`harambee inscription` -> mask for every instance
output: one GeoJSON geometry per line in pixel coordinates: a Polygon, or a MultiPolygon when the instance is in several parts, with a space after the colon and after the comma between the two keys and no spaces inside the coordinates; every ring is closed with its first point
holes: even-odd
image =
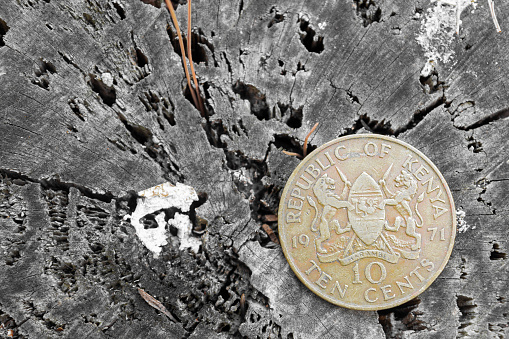
{"type": "Polygon", "coordinates": [[[410,145],[396,139],[378,135],[353,135],[332,141],[320,147],[303,160],[292,174],[282,194],[279,210],[279,235],[284,254],[297,277],[316,294],[328,301],[341,306],[362,310],[376,310],[394,307],[410,300],[424,291],[436,278],[446,265],[453,247],[456,230],[455,206],[450,191],[442,175],[428,158],[410,145]]]}

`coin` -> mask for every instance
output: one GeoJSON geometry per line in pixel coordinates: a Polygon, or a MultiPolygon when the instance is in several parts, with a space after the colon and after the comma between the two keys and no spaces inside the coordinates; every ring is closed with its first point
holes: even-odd
{"type": "Polygon", "coordinates": [[[278,228],[281,245],[287,260],[297,276],[309,289],[322,298],[336,305],[359,310],[377,310],[395,307],[414,298],[425,290],[437,277],[446,265],[453,247],[456,231],[456,222],[454,202],[447,183],[435,165],[423,154],[413,147],[395,138],[371,134],[367,135],[353,135],[333,140],[315,150],[300,163],[290,177],[282,194],[278,215],[278,228]]]}

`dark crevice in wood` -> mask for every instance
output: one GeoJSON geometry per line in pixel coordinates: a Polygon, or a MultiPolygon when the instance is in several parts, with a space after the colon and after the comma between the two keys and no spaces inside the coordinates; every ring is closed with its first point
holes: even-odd
{"type": "Polygon", "coordinates": [[[394,308],[378,311],[379,322],[382,326],[387,339],[398,339],[403,337],[405,332],[410,330],[413,331],[421,331],[429,329],[427,324],[418,317],[423,314],[418,308],[421,300],[417,297],[407,302],[394,308]]]}
{"type": "Polygon", "coordinates": [[[86,23],[94,28],[94,30],[97,30],[99,28],[96,21],[93,17],[93,16],[87,13],[83,13],[83,18],[86,23]]]}
{"type": "Polygon", "coordinates": [[[249,101],[251,113],[256,116],[260,120],[268,120],[273,118],[271,111],[266,101],[266,96],[254,86],[243,82],[239,80],[232,86],[233,92],[239,95],[241,99],[249,101]]]}
{"type": "Polygon", "coordinates": [[[109,203],[115,198],[111,192],[99,193],[87,187],[78,184],[66,182],[61,181],[57,176],[53,177],[49,179],[39,179],[28,177],[28,176],[11,170],[5,169],[0,169],[0,175],[13,179],[16,179],[28,183],[36,183],[40,184],[43,188],[48,189],[62,190],[68,192],[71,187],[78,189],[84,196],[104,202],[109,203]]]}
{"type": "Polygon", "coordinates": [[[137,66],[141,68],[142,67],[143,67],[149,63],[148,57],[138,48],[135,48],[136,54],[136,56],[137,66]]]}
{"type": "Polygon", "coordinates": [[[290,128],[299,128],[302,126],[303,114],[303,106],[295,108],[289,104],[286,104],[279,102],[271,109],[267,102],[265,94],[252,85],[243,83],[242,81],[238,80],[232,87],[233,92],[239,95],[241,99],[249,101],[251,114],[257,117],[259,121],[270,120],[276,118],[287,124],[290,128]]]}
{"type": "Polygon", "coordinates": [[[153,133],[147,128],[143,126],[129,122],[123,114],[119,113],[118,114],[119,118],[126,128],[130,133],[133,138],[141,144],[145,146],[152,141],[153,137],[153,133]]]}
{"type": "Polygon", "coordinates": [[[279,59],[278,60],[278,64],[281,69],[280,75],[285,76],[287,74],[287,70],[284,68],[285,64],[283,60],[279,59]]]}
{"type": "Polygon", "coordinates": [[[500,246],[498,243],[494,243],[492,249],[490,253],[490,260],[503,260],[507,259],[507,253],[500,251],[500,246]]]}
{"type": "Polygon", "coordinates": [[[146,4],[152,5],[153,6],[157,8],[161,8],[161,0],[139,0],[142,2],[146,4]]]}
{"type": "Polygon", "coordinates": [[[297,64],[297,67],[295,72],[292,72],[292,75],[295,76],[296,76],[296,75],[299,71],[303,71],[305,72],[307,71],[304,64],[300,63],[302,62],[300,60],[297,64]]]}
{"type": "Polygon", "coordinates": [[[308,51],[311,52],[321,54],[324,50],[324,36],[317,36],[316,41],[315,38],[316,32],[310,25],[309,21],[305,17],[301,17],[298,21],[300,30],[304,33],[300,33],[300,38],[301,42],[308,51]]]}
{"type": "Polygon", "coordinates": [[[79,71],[84,75],[86,75],[85,74],[81,68],[74,62],[70,56],[60,51],[58,51],[59,54],[67,64],[71,65],[79,71]]]}
{"type": "Polygon", "coordinates": [[[350,101],[350,102],[355,103],[361,105],[359,100],[357,96],[353,94],[351,90],[347,90],[346,93],[350,101]]]}
{"type": "MultiPolygon", "coordinates": [[[[265,215],[277,215],[279,200],[279,193],[281,188],[274,185],[268,185],[264,184],[262,178],[269,175],[268,167],[265,160],[258,160],[249,158],[239,151],[231,151],[225,150],[226,161],[226,165],[232,173],[232,178],[239,192],[249,201],[252,219],[260,223],[265,222],[265,215]]],[[[262,247],[266,247],[270,243],[270,239],[264,231],[259,231],[256,236],[256,240],[258,240],[262,247]]],[[[270,222],[270,226],[273,232],[277,235],[277,222],[270,222]]]]}
{"type": "Polygon", "coordinates": [[[282,121],[286,123],[289,127],[294,128],[299,128],[302,126],[303,114],[303,106],[296,108],[290,105],[278,102],[277,105],[281,113],[282,121]]]}
{"type": "Polygon", "coordinates": [[[463,257],[461,258],[460,273],[460,279],[467,279],[468,275],[467,268],[467,260],[463,257]]]}
{"type": "Polygon", "coordinates": [[[342,131],[337,137],[340,137],[355,134],[363,128],[367,123],[362,119],[364,119],[364,115],[355,120],[354,122],[351,126],[344,129],[342,131]]]}
{"type": "Polygon", "coordinates": [[[445,104],[446,106],[447,102],[445,95],[442,95],[427,106],[414,112],[409,122],[405,125],[401,127],[394,131],[394,136],[398,136],[400,134],[412,129],[418,125],[424,118],[434,110],[441,106],[445,104]]]}
{"type": "MultiPolygon", "coordinates": [[[[206,83],[204,84],[203,85],[203,89],[200,93],[200,97],[201,99],[204,104],[204,112],[200,112],[201,117],[207,117],[212,114],[213,114],[213,111],[207,103],[207,99],[211,98],[210,97],[207,90],[210,84],[206,83]]],[[[194,107],[199,111],[199,107],[196,106],[191,93],[187,84],[186,84],[183,90],[183,95],[192,105],[194,107]]],[[[197,94],[196,91],[195,94],[197,94]]]]}
{"type": "Polygon", "coordinates": [[[458,129],[467,131],[471,130],[476,129],[489,124],[496,121],[505,119],[509,117],[509,108],[505,108],[498,111],[492,114],[487,116],[472,124],[467,127],[457,127],[458,129]]]}
{"type": "Polygon", "coordinates": [[[134,139],[143,146],[143,150],[162,168],[165,174],[165,178],[172,183],[175,183],[175,176],[179,182],[183,182],[185,178],[181,172],[179,167],[176,162],[175,158],[169,154],[161,144],[154,142],[153,134],[152,131],[144,126],[130,122],[122,113],[118,112],[116,114],[134,139]]]}
{"type": "Polygon", "coordinates": [[[89,79],[88,83],[92,90],[98,94],[102,100],[104,104],[105,104],[111,107],[116,101],[116,89],[112,86],[107,86],[100,78],[93,74],[89,73],[89,79]]]}
{"type": "Polygon", "coordinates": [[[138,151],[135,149],[126,144],[123,140],[119,139],[111,138],[112,137],[107,137],[108,142],[112,143],[112,144],[120,150],[125,152],[126,151],[130,151],[133,155],[138,154],[138,151]]]}
{"type": "Polygon", "coordinates": [[[444,82],[439,79],[439,75],[437,70],[433,68],[433,70],[430,74],[426,76],[420,75],[419,80],[420,83],[424,90],[426,94],[432,94],[444,89],[445,82],[444,82]]]}
{"type": "Polygon", "coordinates": [[[475,303],[473,298],[461,295],[457,295],[456,300],[457,306],[460,312],[459,321],[460,325],[459,325],[457,334],[458,334],[457,338],[470,337],[470,333],[468,332],[467,327],[473,324],[476,317],[476,310],[477,306],[475,303]]]}
{"type": "Polygon", "coordinates": [[[358,122],[356,122],[350,131],[347,131],[347,134],[352,134],[363,128],[372,133],[386,135],[395,135],[395,133],[391,126],[391,123],[384,120],[380,121],[371,118],[364,114],[359,117],[358,122]]]}
{"type": "MultiPolygon", "coordinates": [[[[275,134],[274,137],[274,143],[273,143],[276,148],[284,150],[290,152],[299,154],[303,154],[303,142],[299,142],[296,138],[291,136],[287,134],[275,134]]],[[[315,145],[308,144],[307,152],[310,153],[318,147],[315,145]]]]}
{"type": "Polygon", "coordinates": [[[84,111],[83,110],[88,103],[86,101],[84,102],[77,98],[73,98],[68,100],[69,107],[70,107],[72,111],[81,121],[85,122],[86,120],[86,116],[84,111]]]}
{"type": "Polygon", "coordinates": [[[468,141],[467,148],[470,150],[474,153],[479,153],[484,151],[483,147],[482,142],[474,138],[473,134],[472,136],[467,137],[467,143],[468,141]]]}
{"type": "Polygon", "coordinates": [[[239,8],[238,12],[239,14],[239,20],[240,18],[240,17],[244,8],[244,1],[242,0],[240,0],[239,4],[239,8]]]}
{"type": "Polygon", "coordinates": [[[36,76],[30,81],[34,84],[46,90],[49,90],[49,79],[48,74],[55,74],[57,71],[55,66],[50,62],[43,58],[40,58],[37,63],[37,68],[34,72],[36,76]]]}
{"type": "MultiPolygon", "coordinates": [[[[212,56],[213,60],[214,67],[218,67],[219,65],[216,59],[214,51],[214,47],[212,43],[206,38],[202,30],[199,28],[191,32],[191,48],[193,63],[196,64],[204,63],[207,67],[209,63],[207,52],[205,47],[209,50],[212,56]]],[[[174,31],[171,25],[167,25],[167,33],[170,39],[174,52],[181,57],[180,45],[178,35],[174,31]]],[[[183,39],[183,43],[186,49],[186,57],[187,55],[187,41],[188,37],[183,34],[182,39],[183,39]]]]}
{"type": "Polygon", "coordinates": [[[172,126],[176,125],[175,117],[174,113],[175,109],[174,105],[170,98],[161,96],[158,92],[153,90],[143,92],[141,95],[137,96],[145,107],[147,112],[155,112],[157,116],[156,119],[158,122],[160,127],[164,132],[165,126],[162,119],[163,118],[172,126]]]}
{"type": "Polygon", "coordinates": [[[366,27],[375,22],[380,22],[382,16],[382,12],[381,8],[377,6],[373,0],[353,0],[355,7],[357,15],[362,18],[363,22],[363,26],[366,27]]]}
{"type": "MultiPolygon", "coordinates": [[[[148,57],[144,51],[138,45],[135,38],[134,32],[135,31],[131,30],[131,39],[133,47],[128,53],[131,61],[137,70],[133,76],[134,80],[138,82],[145,78],[152,73],[152,68],[148,57]]],[[[133,84],[129,81],[125,79],[123,80],[130,85],[133,84]]]]}
{"type": "MultiPolygon", "coordinates": [[[[140,219],[140,223],[143,225],[144,229],[154,229],[159,227],[159,226],[155,218],[156,216],[160,211],[155,211],[157,212],[147,214],[140,219]]],[[[177,231],[173,232],[176,233],[176,232],[177,231]]],[[[175,235],[177,234],[172,234],[175,235]]]]}
{"type": "MultiPolygon", "coordinates": [[[[401,134],[416,127],[424,118],[434,110],[442,105],[447,104],[445,96],[441,96],[426,107],[418,110],[414,113],[408,123],[402,126],[397,129],[393,129],[390,121],[384,121],[386,120],[379,121],[371,118],[366,114],[361,115],[354,123],[353,125],[342,132],[337,137],[355,134],[363,128],[371,133],[394,136],[396,137],[401,134]]],[[[358,98],[347,91],[347,95],[351,98],[352,102],[358,102],[358,98]]]]}
{"type": "Polygon", "coordinates": [[[225,61],[227,66],[228,72],[230,75],[230,80],[233,74],[232,67],[230,62],[227,56],[226,52],[222,52],[222,55],[225,61]]]}
{"type": "MultiPolygon", "coordinates": [[[[486,201],[483,197],[484,194],[486,194],[488,186],[491,182],[491,181],[485,178],[481,178],[475,182],[475,186],[480,189],[481,189],[481,191],[478,196],[477,201],[481,203],[489,209],[492,215],[496,215],[497,213],[496,209],[492,207],[492,202],[490,201],[486,201]]],[[[481,149],[479,152],[483,151],[482,148],[482,144],[480,145],[481,149]]],[[[474,153],[476,153],[475,150],[474,153]]]]}
{"type": "Polygon", "coordinates": [[[221,136],[224,135],[229,136],[226,126],[223,124],[222,120],[218,119],[218,120],[209,121],[209,122],[202,123],[202,127],[206,133],[209,144],[216,148],[226,148],[226,143],[222,140],[221,136]]]}
{"type": "Polygon", "coordinates": [[[274,15],[272,19],[270,21],[267,26],[267,28],[271,28],[274,25],[283,22],[285,18],[284,14],[281,14],[276,7],[272,7],[270,10],[270,14],[272,14],[274,15]]]}
{"type": "Polygon", "coordinates": [[[5,42],[4,42],[3,38],[10,28],[4,20],[0,18],[0,47],[1,47],[5,46],[5,42]]]}
{"type": "Polygon", "coordinates": [[[121,20],[124,20],[126,17],[125,9],[118,3],[117,2],[113,2],[113,5],[115,9],[121,20]]]}
{"type": "Polygon", "coordinates": [[[49,90],[49,82],[47,78],[45,77],[38,77],[40,78],[32,79],[32,84],[34,84],[46,90],[49,90]]]}
{"type": "Polygon", "coordinates": [[[35,75],[37,76],[41,76],[44,74],[48,74],[48,72],[52,74],[55,74],[57,71],[55,66],[50,62],[43,58],[40,58],[38,62],[39,69],[35,71],[35,75]]]}
{"type": "Polygon", "coordinates": [[[189,216],[193,226],[192,231],[194,234],[199,235],[204,234],[207,230],[209,222],[208,220],[198,215],[196,209],[206,203],[208,199],[208,194],[205,192],[197,192],[198,200],[193,202],[190,207],[189,216]]]}

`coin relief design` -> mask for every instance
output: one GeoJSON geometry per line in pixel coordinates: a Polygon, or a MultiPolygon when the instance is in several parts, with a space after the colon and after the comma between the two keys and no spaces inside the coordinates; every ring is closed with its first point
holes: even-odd
{"type": "Polygon", "coordinates": [[[311,290],[324,299],[337,305],[360,310],[379,310],[393,307],[409,301],[424,291],[436,278],[446,265],[453,247],[456,230],[456,221],[454,203],[449,189],[442,175],[429,159],[410,145],[393,138],[377,135],[354,135],[334,140],[320,147],[304,159],[295,170],[288,181],[282,195],[279,210],[279,235],[284,254],[297,277],[311,290]]]}

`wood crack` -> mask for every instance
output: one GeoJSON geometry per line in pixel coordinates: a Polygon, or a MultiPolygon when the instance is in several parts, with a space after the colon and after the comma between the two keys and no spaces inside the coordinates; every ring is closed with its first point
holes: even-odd
{"type": "Polygon", "coordinates": [[[28,176],[18,172],[7,169],[0,168],[0,174],[6,177],[13,179],[19,180],[26,183],[36,183],[40,184],[43,188],[50,189],[63,190],[68,192],[71,187],[78,189],[83,195],[88,197],[92,199],[99,200],[104,202],[109,203],[114,199],[118,199],[110,192],[99,192],[96,190],[75,183],[62,181],[56,177],[45,179],[32,178],[28,176]]]}

